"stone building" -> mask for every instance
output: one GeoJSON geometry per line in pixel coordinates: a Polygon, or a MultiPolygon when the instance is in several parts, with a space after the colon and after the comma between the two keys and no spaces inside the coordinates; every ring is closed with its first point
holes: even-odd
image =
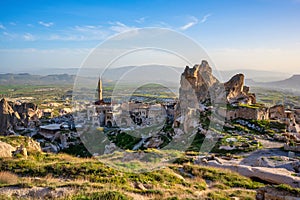
{"type": "Polygon", "coordinates": [[[115,124],[113,120],[112,107],[111,99],[103,98],[103,94],[102,81],[99,77],[97,88],[97,100],[94,104],[95,108],[95,112],[93,112],[93,119],[92,117],[93,124],[98,125],[97,121],[98,119],[99,125],[100,126],[104,126],[111,127],[115,124]]]}
{"type": "Polygon", "coordinates": [[[295,116],[295,120],[299,125],[300,123],[300,107],[296,106],[293,108],[293,110],[295,115],[294,118],[295,116]]]}
{"type": "Polygon", "coordinates": [[[171,103],[159,104],[150,104],[139,101],[134,101],[124,102],[120,104],[113,103],[109,98],[103,98],[102,90],[103,91],[101,78],[99,79],[97,89],[97,99],[92,106],[87,107],[87,118],[94,126],[111,127],[118,126],[123,128],[127,127],[131,127],[136,125],[141,126],[149,125],[163,121],[167,118],[166,113],[170,113],[170,118],[173,119],[174,117],[174,105],[168,105],[171,103]]]}
{"type": "Polygon", "coordinates": [[[270,115],[270,117],[268,118],[275,120],[281,119],[285,117],[285,109],[283,105],[277,105],[270,107],[269,111],[270,115]]]}
{"type": "Polygon", "coordinates": [[[226,120],[233,120],[239,118],[247,119],[262,120],[268,120],[269,118],[269,109],[266,107],[260,107],[242,106],[238,106],[234,108],[226,110],[227,109],[221,109],[219,110],[219,114],[224,117],[225,117],[226,120]]]}

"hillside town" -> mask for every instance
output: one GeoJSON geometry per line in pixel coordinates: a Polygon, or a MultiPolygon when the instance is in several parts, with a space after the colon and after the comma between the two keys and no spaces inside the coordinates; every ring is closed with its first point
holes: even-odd
{"type": "MultiPolygon", "coordinates": [[[[181,76],[179,95],[179,99],[168,99],[153,103],[139,101],[133,98],[130,102],[113,102],[110,97],[103,97],[102,79],[98,79],[95,101],[85,103],[75,110],[70,108],[70,102],[45,102],[40,105],[21,101],[10,101],[4,98],[0,101],[0,131],[2,135],[28,136],[35,140],[40,147],[42,151],[55,153],[69,151],[82,145],[82,135],[92,130],[97,130],[107,135],[110,141],[104,148],[104,154],[113,153],[117,148],[127,144],[121,144],[115,138],[119,135],[126,135],[126,131],[141,131],[161,124],[161,129],[141,134],[140,138],[136,138],[136,143],[132,143],[131,150],[154,148],[161,149],[172,140],[177,144],[181,144],[188,149],[195,149],[199,144],[194,142],[186,144],[186,137],[193,137],[197,134],[206,137],[212,135],[219,141],[208,150],[220,155],[218,157],[198,157],[195,162],[225,168],[231,168],[233,163],[248,167],[251,171],[253,167],[284,168],[285,173],[297,173],[298,175],[292,178],[288,174],[284,183],[298,187],[294,182],[300,172],[300,162],[296,158],[300,151],[300,107],[296,105],[288,108],[283,105],[273,105],[269,107],[257,101],[255,94],[250,92],[250,88],[244,85],[244,74],[237,74],[225,83],[221,83],[212,75],[212,70],[207,61],[201,63],[191,68],[187,66],[181,76]],[[260,149],[268,148],[268,145],[279,147],[283,147],[284,151],[276,149],[277,153],[271,156],[277,156],[286,161],[278,162],[272,161],[268,156],[259,154],[260,149]],[[232,160],[232,157],[225,157],[221,155],[240,153],[257,152],[252,154],[251,161],[232,160]]],[[[266,176],[262,179],[277,183],[283,182],[272,173],[272,177],[266,176]]],[[[10,156],[22,151],[25,157],[27,153],[25,145],[20,145],[10,156]]],[[[258,174],[241,173],[244,175],[258,177],[258,174]]],[[[99,153],[89,152],[93,155],[99,155],[99,153]]]]}
{"type": "MultiPolygon", "coordinates": [[[[3,98],[0,103],[1,114],[0,117],[1,124],[0,131],[3,135],[26,135],[33,137],[38,135],[51,140],[60,140],[59,147],[52,149],[46,145],[44,149],[56,152],[68,147],[67,138],[79,136],[75,129],[81,130],[86,123],[91,124],[96,127],[110,128],[133,129],[139,126],[149,126],[166,121],[175,128],[179,126],[184,121],[178,108],[184,109],[186,99],[193,99],[191,89],[195,91],[196,100],[202,106],[197,108],[200,112],[204,110],[215,109],[216,113],[225,119],[225,123],[235,120],[242,123],[245,120],[264,120],[275,121],[285,125],[284,132],[289,138],[293,138],[294,147],[285,146],[286,149],[292,149],[299,152],[300,130],[299,126],[300,120],[300,107],[287,108],[283,105],[275,105],[268,107],[256,101],[255,94],[250,93],[250,88],[244,85],[244,74],[238,74],[231,78],[228,82],[224,83],[224,92],[226,92],[226,106],[220,107],[216,109],[212,106],[207,106],[203,103],[206,99],[209,91],[204,91],[200,84],[211,84],[207,87],[216,87],[219,82],[212,74],[207,62],[203,61],[201,65],[196,65],[192,68],[187,67],[182,75],[179,102],[175,99],[171,101],[152,104],[134,100],[127,102],[117,103],[111,102],[111,98],[103,98],[103,93],[102,80],[98,79],[96,101],[88,103],[79,110],[73,112],[69,106],[65,107],[57,102],[51,102],[41,105],[45,109],[40,109],[39,106],[29,102],[23,102],[19,101],[13,102],[7,100],[3,98]],[[61,106],[58,114],[54,118],[53,108],[61,106]],[[196,80],[201,78],[199,74],[203,77],[208,77],[209,81],[203,80],[196,80]]],[[[273,129],[277,133],[283,130],[273,129]]],[[[256,126],[249,124],[253,129],[256,126]]],[[[258,126],[257,131],[262,131],[258,126]]],[[[200,126],[198,121],[196,126],[200,126]]]]}

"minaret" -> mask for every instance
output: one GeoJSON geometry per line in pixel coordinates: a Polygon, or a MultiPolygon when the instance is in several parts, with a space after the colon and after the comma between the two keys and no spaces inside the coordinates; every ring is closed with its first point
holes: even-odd
{"type": "Polygon", "coordinates": [[[101,77],[100,79],[99,77],[97,90],[98,94],[98,101],[102,101],[103,100],[102,91],[102,82],[101,77]]]}

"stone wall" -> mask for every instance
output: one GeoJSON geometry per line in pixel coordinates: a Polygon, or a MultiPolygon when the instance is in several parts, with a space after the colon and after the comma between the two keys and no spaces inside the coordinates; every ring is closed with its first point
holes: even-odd
{"type": "Polygon", "coordinates": [[[227,120],[231,120],[239,118],[248,119],[261,120],[265,120],[269,119],[269,115],[268,108],[252,108],[248,107],[238,106],[237,108],[231,109],[220,111],[219,110],[219,114],[226,118],[227,120]],[[225,114],[226,112],[226,116],[225,114]]]}
{"type": "Polygon", "coordinates": [[[270,107],[270,119],[280,119],[285,117],[285,110],[283,105],[276,105],[272,107],[270,107]]]}

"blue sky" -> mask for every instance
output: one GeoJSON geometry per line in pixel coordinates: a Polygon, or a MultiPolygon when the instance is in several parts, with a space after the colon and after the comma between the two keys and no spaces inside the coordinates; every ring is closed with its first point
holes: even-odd
{"type": "Polygon", "coordinates": [[[115,1],[27,1],[0,1],[0,72],[23,71],[34,68],[57,68],[78,67],[89,51],[110,36],[124,31],[136,28],[153,27],[169,28],[184,34],[192,38],[204,47],[219,69],[236,69],[240,68],[273,70],[285,72],[300,73],[300,0],[223,0],[169,1],[165,0],[115,1]]]}

